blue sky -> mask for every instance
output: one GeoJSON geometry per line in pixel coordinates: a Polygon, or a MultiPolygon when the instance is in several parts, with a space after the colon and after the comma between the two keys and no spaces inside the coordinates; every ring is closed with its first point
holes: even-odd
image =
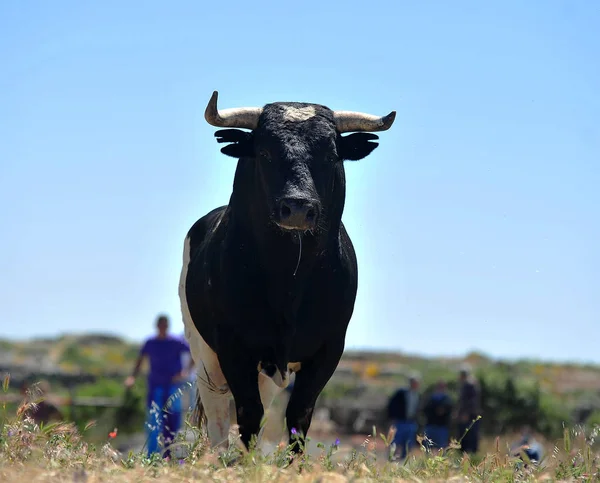
{"type": "Polygon", "coordinates": [[[15,338],[92,330],[117,333],[136,340],[150,334],[157,312],[169,313],[176,331],[183,330],[177,292],[184,235],[196,219],[229,200],[236,160],[223,156],[202,113],[213,90],[219,90],[222,108],[287,100],[322,103],[332,108],[384,114],[397,109],[397,120],[370,158],[346,165],[348,189],[344,218],[359,258],[359,293],[346,347],[379,348],[426,354],[461,354],[474,349],[499,357],[599,361],[600,267],[600,3],[592,1],[414,2],[319,2],[198,2],[56,2],[1,2],[0,16],[0,336],[15,338]]]}

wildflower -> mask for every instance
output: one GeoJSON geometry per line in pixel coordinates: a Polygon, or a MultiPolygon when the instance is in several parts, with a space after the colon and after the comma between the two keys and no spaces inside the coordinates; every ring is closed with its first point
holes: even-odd
{"type": "Polygon", "coordinates": [[[294,435],[298,434],[297,433],[297,432],[296,428],[292,428],[291,430],[291,434],[294,435]]]}
{"type": "Polygon", "coordinates": [[[185,461],[184,459],[179,459],[179,465],[184,465],[185,461]]]}
{"type": "Polygon", "coordinates": [[[108,436],[112,439],[116,438],[117,434],[117,428],[115,428],[114,431],[110,432],[108,436]]]}
{"type": "Polygon", "coordinates": [[[338,438],[337,437],[334,444],[337,448],[340,444],[340,439],[338,438]]]}

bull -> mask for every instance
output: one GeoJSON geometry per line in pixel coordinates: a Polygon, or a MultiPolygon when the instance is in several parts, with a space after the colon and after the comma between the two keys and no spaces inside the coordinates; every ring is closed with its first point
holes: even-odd
{"type": "Polygon", "coordinates": [[[296,375],[285,415],[290,444],[307,436],[317,398],[333,374],[343,353],[347,328],[353,312],[357,290],[358,270],[354,247],[342,221],[345,199],[345,160],[354,161],[366,158],[378,145],[375,132],[389,130],[395,119],[395,110],[383,117],[348,111],[334,111],[323,105],[292,102],[277,102],[254,108],[218,109],[216,90],[206,107],[205,118],[210,125],[222,128],[214,133],[218,143],[225,143],[220,152],[238,160],[229,204],[212,210],[193,224],[185,238],[179,292],[186,337],[198,370],[198,390],[197,413],[206,423],[210,442],[214,446],[226,441],[230,427],[229,398],[233,396],[241,441],[247,449],[254,436],[260,441],[263,417],[277,393],[288,386],[291,373],[296,375]]]}

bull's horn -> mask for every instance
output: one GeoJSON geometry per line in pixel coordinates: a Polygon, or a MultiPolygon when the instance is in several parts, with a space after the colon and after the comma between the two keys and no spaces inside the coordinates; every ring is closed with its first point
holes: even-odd
{"type": "Polygon", "coordinates": [[[235,108],[218,110],[217,106],[218,92],[214,91],[208,103],[205,113],[205,118],[208,123],[217,127],[233,127],[251,129],[257,128],[259,118],[262,112],[262,108],[235,108]]]}
{"type": "Polygon", "coordinates": [[[396,111],[393,111],[387,115],[382,117],[359,112],[345,111],[334,111],[334,118],[336,125],[337,131],[341,133],[358,131],[369,132],[384,131],[389,129],[392,125],[396,116],[396,111]]]}

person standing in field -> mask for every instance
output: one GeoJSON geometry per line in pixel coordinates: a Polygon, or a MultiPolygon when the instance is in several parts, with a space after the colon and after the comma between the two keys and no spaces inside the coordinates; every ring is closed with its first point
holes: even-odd
{"type": "Polygon", "coordinates": [[[416,445],[416,435],[418,427],[417,422],[417,414],[419,406],[420,397],[419,392],[420,381],[417,375],[412,375],[409,379],[409,388],[399,388],[394,395],[390,398],[388,405],[388,416],[392,421],[395,432],[393,443],[394,443],[401,459],[405,458],[412,447],[416,445]]]}
{"type": "Polygon", "coordinates": [[[424,408],[424,413],[426,421],[425,426],[425,436],[429,439],[428,444],[434,448],[446,448],[449,443],[450,424],[452,416],[453,402],[447,391],[447,385],[445,381],[438,381],[434,391],[428,400],[424,408]]]}
{"type": "Polygon", "coordinates": [[[457,411],[458,427],[458,438],[461,443],[461,450],[467,453],[476,453],[478,450],[480,420],[474,421],[479,417],[481,412],[480,395],[479,385],[473,376],[469,365],[465,365],[460,369],[459,376],[459,398],[457,411]]]}
{"type": "MultiPolygon", "coordinates": [[[[157,334],[147,339],[142,346],[134,367],[133,374],[126,379],[125,384],[128,388],[133,386],[139,373],[144,358],[148,358],[150,367],[147,379],[147,416],[146,429],[148,436],[148,456],[160,450],[160,438],[162,434],[165,449],[171,443],[180,428],[182,420],[182,405],[179,390],[180,386],[193,366],[193,361],[190,357],[189,366],[184,370],[182,362],[182,354],[190,352],[188,344],[183,340],[168,333],[169,325],[168,316],[160,315],[156,320],[157,334]]],[[[170,454],[168,447],[163,456],[167,458],[170,454]]]]}

